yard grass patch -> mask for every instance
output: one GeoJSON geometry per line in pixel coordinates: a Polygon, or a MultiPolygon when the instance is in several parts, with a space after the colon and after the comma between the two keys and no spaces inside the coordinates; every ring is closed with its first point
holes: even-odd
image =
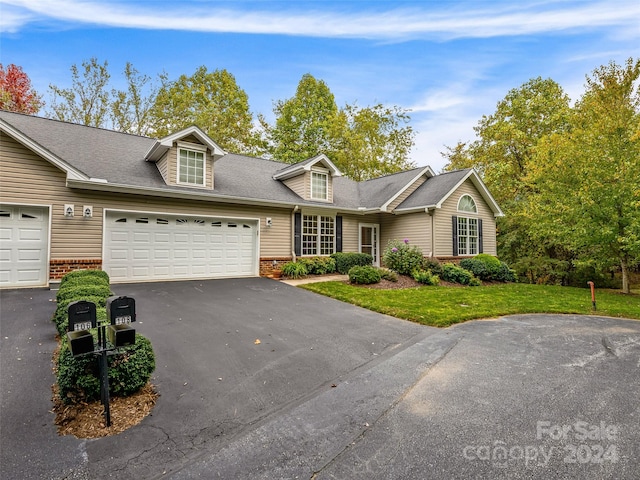
{"type": "Polygon", "coordinates": [[[426,325],[444,327],[457,323],[473,319],[492,318],[505,315],[531,313],[584,314],[640,319],[640,295],[624,295],[615,291],[601,290],[596,292],[597,312],[592,311],[590,290],[586,289],[568,287],[522,284],[505,284],[475,287],[425,287],[401,289],[376,290],[354,286],[341,282],[327,282],[304,284],[302,288],[374,311],[426,325]]]}

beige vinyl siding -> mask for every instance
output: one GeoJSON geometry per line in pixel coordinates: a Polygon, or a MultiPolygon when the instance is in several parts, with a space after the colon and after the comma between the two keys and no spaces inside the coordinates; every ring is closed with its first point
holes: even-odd
{"type": "Polygon", "coordinates": [[[168,157],[166,153],[157,163],[156,161],[156,165],[166,184],[169,184],[168,161],[168,157]]]}
{"type": "Polygon", "coordinates": [[[306,175],[302,174],[294,177],[283,180],[283,183],[291,190],[299,196],[304,199],[307,191],[306,184],[306,175]]]}
{"type": "Polygon", "coordinates": [[[471,180],[468,179],[444,202],[441,209],[436,209],[435,214],[435,218],[436,230],[435,234],[436,248],[436,256],[453,256],[452,231],[452,216],[462,216],[472,218],[481,218],[483,221],[483,252],[494,255],[497,255],[495,233],[496,226],[494,214],[473,184],[471,180]],[[476,203],[478,213],[458,212],[457,209],[459,198],[466,194],[470,195],[476,203]]]}
{"type": "Polygon", "coordinates": [[[426,179],[426,175],[423,175],[419,178],[397,198],[387,207],[387,211],[392,211],[405,200],[420,186],[425,183],[426,179]]]}
{"type": "Polygon", "coordinates": [[[348,215],[342,214],[343,222],[342,232],[343,238],[343,252],[358,252],[359,246],[359,223],[378,223],[377,217],[371,217],[359,215],[348,215]]]}
{"type": "Polygon", "coordinates": [[[254,219],[260,218],[260,256],[287,256],[291,254],[291,208],[255,207],[223,204],[174,198],[156,198],[145,195],[95,192],[66,188],[66,174],[6,135],[2,134],[0,153],[0,202],[39,205],[50,205],[52,209],[51,246],[51,259],[102,259],[103,212],[104,208],[131,211],[154,212],[254,219]],[[75,204],[76,213],[75,218],[66,218],[63,211],[65,204],[75,204]],[[89,219],[82,218],[80,211],[84,205],[93,205],[93,217],[89,219]],[[266,228],[266,217],[272,217],[272,227],[266,228]]]}
{"type": "MultiPolygon", "coordinates": [[[[178,179],[177,175],[178,169],[178,148],[176,143],[169,150],[164,158],[166,158],[166,168],[168,172],[167,176],[163,175],[168,185],[178,185],[178,179]]],[[[207,149],[205,156],[205,166],[206,172],[205,187],[201,187],[199,188],[214,189],[214,162],[210,150],[207,149]]],[[[197,144],[202,144],[192,137],[187,137],[186,142],[197,144]]],[[[189,185],[190,188],[198,188],[197,186],[189,185]]]]}
{"type": "Polygon", "coordinates": [[[422,212],[400,215],[381,215],[381,223],[380,241],[381,253],[386,248],[390,240],[400,240],[409,239],[410,245],[414,245],[420,248],[426,257],[431,251],[430,238],[431,240],[431,220],[429,214],[422,212]]]}

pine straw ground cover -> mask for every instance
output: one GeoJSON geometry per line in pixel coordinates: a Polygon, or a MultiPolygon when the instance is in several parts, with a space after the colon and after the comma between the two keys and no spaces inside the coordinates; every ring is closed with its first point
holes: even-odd
{"type": "MultiPolygon", "coordinates": [[[[111,426],[107,428],[104,413],[104,407],[100,401],[90,402],[84,402],[68,405],[63,403],[59,396],[57,383],[52,386],[52,399],[53,407],[52,411],[55,415],[54,422],[60,435],[73,435],[82,439],[98,438],[118,434],[140,423],[146,416],[150,415],[159,395],[151,383],[147,383],[144,387],[134,394],[128,397],[113,397],[109,399],[111,426]]],[[[59,346],[53,354],[53,366],[57,365],[59,346]]]]}

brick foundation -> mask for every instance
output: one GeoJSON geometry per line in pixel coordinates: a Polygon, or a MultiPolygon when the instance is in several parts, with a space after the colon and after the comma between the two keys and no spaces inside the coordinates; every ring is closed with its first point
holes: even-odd
{"type": "Polygon", "coordinates": [[[78,260],[75,259],[71,260],[50,260],[49,277],[52,280],[58,280],[68,273],[75,270],[101,270],[102,264],[102,259],[80,259],[78,260]]]}
{"type": "Polygon", "coordinates": [[[259,276],[268,276],[273,275],[274,270],[280,270],[285,263],[292,261],[292,257],[261,257],[260,260],[259,276]],[[273,264],[275,260],[275,265],[273,264]]]}

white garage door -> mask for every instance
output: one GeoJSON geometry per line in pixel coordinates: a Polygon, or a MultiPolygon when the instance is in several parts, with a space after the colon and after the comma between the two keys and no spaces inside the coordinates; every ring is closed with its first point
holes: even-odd
{"type": "Polygon", "coordinates": [[[133,281],[252,276],[257,275],[257,221],[249,220],[122,212],[107,212],[105,222],[105,242],[103,267],[113,281],[133,281]]]}
{"type": "Polygon", "coordinates": [[[48,208],[44,207],[0,205],[0,287],[22,287],[45,286],[48,281],[48,246],[49,238],[48,233],[49,223],[48,208]]]}

